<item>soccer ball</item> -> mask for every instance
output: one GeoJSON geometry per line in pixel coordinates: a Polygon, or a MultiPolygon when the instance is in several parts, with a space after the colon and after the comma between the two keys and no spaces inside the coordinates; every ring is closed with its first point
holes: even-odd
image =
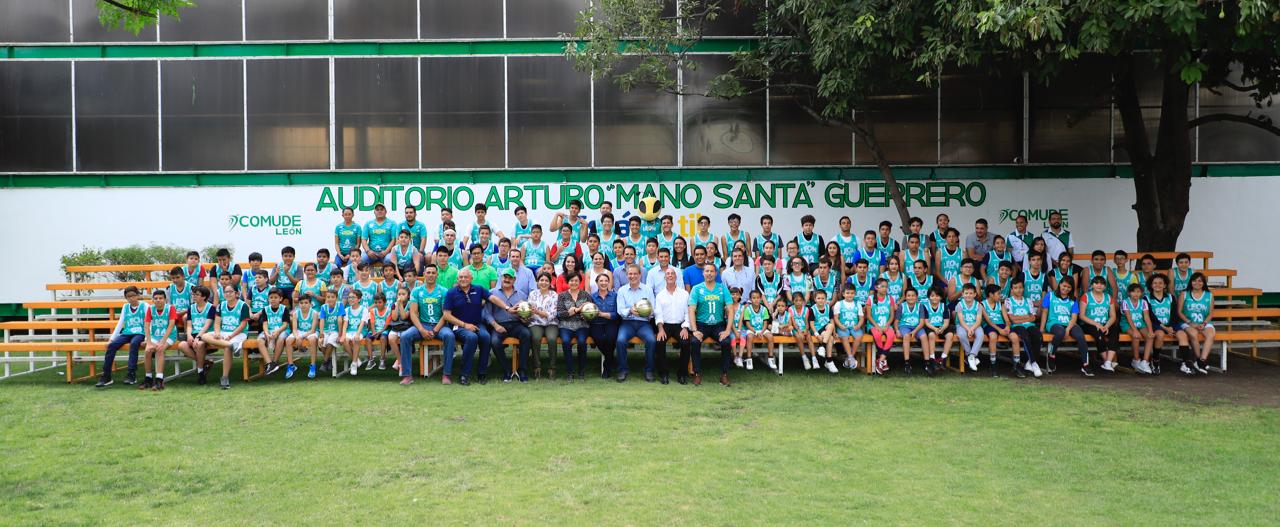
{"type": "Polygon", "coordinates": [[[516,305],[516,311],[518,316],[522,319],[527,320],[532,317],[533,313],[532,307],[530,303],[526,301],[522,301],[516,305]]]}
{"type": "Polygon", "coordinates": [[[645,221],[655,221],[659,216],[661,211],[662,205],[660,200],[653,196],[648,196],[641,199],[637,206],[637,212],[639,217],[645,221]]]}
{"type": "Polygon", "coordinates": [[[649,317],[652,313],[652,304],[646,299],[641,299],[634,304],[633,309],[635,310],[636,314],[642,317],[649,317]]]}
{"type": "Polygon", "coordinates": [[[598,307],[592,303],[585,303],[581,308],[581,314],[584,319],[589,320],[593,320],[598,315],[599,311],[598,307]]]}

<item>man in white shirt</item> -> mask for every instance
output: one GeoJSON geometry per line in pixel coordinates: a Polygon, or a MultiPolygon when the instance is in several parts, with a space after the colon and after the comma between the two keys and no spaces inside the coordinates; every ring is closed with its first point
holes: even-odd
{"type": "MultiPolygon", "coordinates": [[[[665,286],[656,292],[655,320],[657,327],[657,349],[656,356],[660,358],[658,367],[662,384],[669,383],[665,359],[667,339],[676,338],[680,352],[680,359],[677,364],[677,381],[682,385],[687,383],[687,365],[690,357],[688,309],[688,293],[678,282],[681,274],[673,267],[667,266],[663,274],[665,286]]],[[[700,375],[694,378],[695,385],[701,385],[700,375]]]]}
{"type": "Polygon", "coordinates": [[[674,270],[676,273],[676,283],[682,289],[684,289],[683,272],[670,265],[670,250],[666,248],[660,248],[658,251],[658,265],[649,270],[646,277],[645,283],[652,288],[655,294],[658,294],[665,285],[667,270],[674,270]]]}
{"type": "Polygon", "coordinates": [[[1020,264],[1024,262],[1027,254],[1036,235],[1028,230],[1028,217],[1024,214],[1019,214],[1015,220],[1015,230],[1009,234],[1006,238],[1014,261],[1020,264]]]}
{"type": "Polygon", "coordinates": [[[1045,239],[1048,256],[1048,261],[1056,263],[1060,255],[1065,252],[1073,254],[1076,244],[1071,232],[1062,227],[1062,217],[1059,212],[1055,211],[1049,215],[1049,228],[1041,235],[1045,239]]]}
{"type": "Polygon", "coordinates": [[[755,286],[756,272],[754,268],[747,263],[745,253],[741,250],[733,250],[731,258],[731,265],[721,272],[721,277],[724,284],[731,289],[735,287],[739,288],[743,291],[742,298],[744,303],[755,286]]]}

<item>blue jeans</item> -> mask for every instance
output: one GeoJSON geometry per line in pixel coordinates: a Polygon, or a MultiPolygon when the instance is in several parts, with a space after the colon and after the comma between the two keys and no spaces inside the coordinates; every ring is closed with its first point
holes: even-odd
{"type": "Polygon", "coordinates": [[[503,367],[504,374],[511,374],[510,364],[505,357],[503,340],[507,338],[515,338],[519,341],[517,346],[518,352],[518,370],[522,375],[526,370],[526,363],[528,362],[532,339],[531,331],[527,325],[513,321],[500,324],[507,333],[497,333],[496,331],[491,333],[491,349],[503,367]]]}
{"type": "Polygon", "coordinates": [[[480,324],[474,332],[462,327],[457,327],[453,329],[456,340],[460,340],[462,344],[462,376],[468,376],[472,370],[473,359],[478,347],[480,354],[479,359],[478,374],[482,376],[487,374],[491,341],[490,333],[484,325],[480,324]]]}
{"type": "Polygon", "coordinates": [[[623,374],[629,371],[627,363],[627,348],[632,337],[639,337],[644,343],[646,361],[644,371],[649,374],[653,371],[656,342],[655,334],[653,328],[648,321],[622,320],[616,341],[616,356],[618,373],[623,374]]]}
{"type": "Polygon", "coordinates": [[[129,344],[128,369],[129,374],[135,374],[137,367],[139,349],[145,339],[144,335],[139,334],[137,335],[118,335],[109,342],[102,366],[103,375],[110,375],[114,362],[115,356],[118,350],[126,344],[129,344]]]}
{"type": "MultiPolygon", "coordinates": [[[[401,376],[412,376],[413,368],[412,356],[416,343],[424,339],[415,325],[400,335],[400,350],[401,376]]],[[[451,328],[445,325],[437,335],[438,339],[442,341],[444,362],[443,369],[443,375],[451,374],[455,336],[451,328]]]]}
{"type": "Polygon", "coordinates": [[[586,363],[587,347],[586,342],[589,331],[588,327],[585,326],[579,329],[570,329],[560,328],[559,333],[562,344],[565,361],[565,372],[571,375],[576,373],[581,374],[585,374],[586,363]],[[576,337],[578,352],[576,364],[576,370],[572,352],[573,342],[576,337]]]}

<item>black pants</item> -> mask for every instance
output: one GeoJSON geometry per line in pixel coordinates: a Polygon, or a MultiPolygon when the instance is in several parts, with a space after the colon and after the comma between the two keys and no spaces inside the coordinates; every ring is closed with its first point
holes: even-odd
{"type": "Polygon", "coordinates": [[[590,327],[590,336],[594,342],[596,348],[600,350],[604,359],[604,372],[611,373],[616,370],[616,361],[615,357],[616,347],[616,342],[619,326],[617,320],[609,320],[602,323],[593,323],[590,327]]]}
{"type": "Polygon", "coordinates": [[[1050,329],[1053,336],[1051,344],[1054,350],[1060,347],[1063,339],[1066,335],[1070,335],[1076,341],[1079,355],[1080,354],[1083,366],[1090,365],[1089,354],[1083,331],[1079,325],[1072,326],[1071,331],[1067,332],[1065,326],[1059,325],[1055,325],[1050,329]]]}
{"type": "MultiPolygon", "coordinates": [[[[717,341],[720,348],[721,356],[721,373],[728,374],[732,361],[732,346],[729,338],[720,339],[719,336],[725,329],[725,325],[723,322],[718,324],[710,324],[696,323],[697,330],[703,333],[704,338],[710,338],[717,341]]],[[[690,347],[694,357],[695,372],[700,373],[700,363],[702,339],[693,338],[691,340],[690,347]]]]}
{"type": "Polygon", "coordinates": [[[1100,354],[1106,351],[1116,351],[1119,347],[1119,341],[1120,335],[1117,325],[1113,325],[1105,333],[1090,324],[1083,326],[1084,333],[1094,338],[1095,342],[1095,347],[1100,354]]]}
{"type": "Polygon", "coordinates": [[[1016,326],[1012,328],[1012,332],[1018,336],[1026,353],[1024,355],[1024,361],[1029,363],[1038,359],[1043,343],[1043,337],[1038,327],[1024,327],[1016,326]]]}
{"type": "MultiPolygon", "coordinates": [[[[681,324],[664,323],[659,328],[665,332],[667,339],[659,339],[657,343],[655,358],[656,368],[660,376],[669,373],[666,362],[667,344],[668,339],[676,339],[679,351],[679,360],[676,367],[677,377],[683,378],[687,376],[687,370],[691,354],[689,339],[680,338],[681,324]]],[[[695,366],[700,360],[700,353],[695,359],[695,366]]]]}

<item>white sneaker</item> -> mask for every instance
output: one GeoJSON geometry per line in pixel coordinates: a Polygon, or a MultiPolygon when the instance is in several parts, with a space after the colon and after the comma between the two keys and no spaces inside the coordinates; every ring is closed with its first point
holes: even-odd
{"type": "Polygon", "coordinates": [[[855,358],[851,356],[850,361],[851,365],[849,369],[852,370],[857,370],[859,366],[858,360],[855,358]]]}
{"type": "Polygon", "coordinates": [[[1153,373],[1147,361],[1139,361],[1136,369],[1142,373],[1147,374],[1151,374],[1153,373]]]}
{"type": "Polygon", "coordinates": [[[1206,367],[1201,365],[1199,361],[1193,363],[1194,367],[1200,374],[1206,375],[1210,374],[1206,367]]]}
{"type": "Polygon", "coordinates": [[[753,359],[749,358],[745,360],[745,367],[748,371],[753,370],[753,359]]]}
{"type": "Polygon", "coordinates": [[[1111,361],[1104,361],[1101,367],[1102,370],[1110,372],[1115,372],[1114,367],[1111,361]]]}
{"type": "Polygon", "coordinates": [[[1137,371],[1141,372],[1143,371],[1141,367],[1141,361],[1136,359],[1132,359],[1134,360],[1131,360],[1131,368],[1137,371]]]}
{"type": "Polygon", "coordinates": [[[742,368],[744,365],[743,359],[740,357],[735,357],[734,359],[734,363],[736,367],[742,368]]]}
{"type": "Polygon", "coordinates": [[[1180,367],[1180,371],[1185,374],[1191,376],[1197,373],[1189,367],[1184,361],[1180,367]]]}
{"type": "Polygon", "coordinates": [[[979,369],[979,360],[976,354],[972,355],[969,355],[967,359],[968,363],[969,369],[975,371],[979,369]]]}
{"type": "Polygon", "coordinates": [[[837,373],[838,371],[837,367],[834,361],[830,361],[829,359],[826,363],[826,367],[829,372],[833,373],[837,373]]]}
{"type": "Polygon", "coordinates": [[[350,364],[349,370],[349,374],[355,377],[358,373],[360,365],[360,360],[353,360],[350,364]]]}
{"type": "Polygon", "coordinates": [[[778,368],[775,359],[772,357],[768,357],[767,360],[767,364],[770,370],[777,371],[778,368]]]}
{"type": "Polygon", "coordinates": [[[1042,376],[1042,372],[1037,363],[1033,361],[1028,363],[1028,368],[1031,372],[1035,378],[1039,378],[1042,376]]]}
{"type": "Polygon", "coordinates": [[[827,357],[827,353],[825,347],[823,346],[819,346],[817,350],[817,355],[823,357],[827,357]]]}
{"type": "MultiPolygon", "coordinates": [[[[801,355],[804,370],[808,370],[812,369],[810,363],[809,358],[807,355],[801,355]]],[[[1185,364],[1184,367],[1185,369],[1185,364]]]]}

